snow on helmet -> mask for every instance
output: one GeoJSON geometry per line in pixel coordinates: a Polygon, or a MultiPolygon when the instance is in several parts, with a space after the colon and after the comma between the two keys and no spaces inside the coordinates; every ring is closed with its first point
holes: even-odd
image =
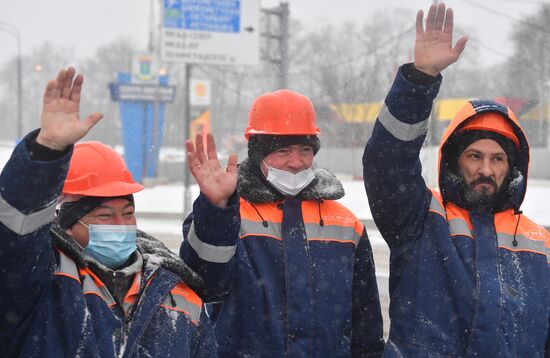
{"type": "Polygon", "coordinates": [[[67,177],[64,184],[63,193],[68,194],[103,197],[123,196],[141,191],[144,187],[140,184],[134,181],[122,157],[112,148],[99,142],[92,141],[75,144],[73,154],[70,163],[67,177]]]}
{"type": "Polygon", "coordinates": [[[273,92],[265,93],[256,98],[249,111],[248,118],[248,125],[244,133],[247,141],[251,135],[316,135],[321,132],[316,126],[315,110],[309,98],[301,94],[285,89],[273,92]]]}

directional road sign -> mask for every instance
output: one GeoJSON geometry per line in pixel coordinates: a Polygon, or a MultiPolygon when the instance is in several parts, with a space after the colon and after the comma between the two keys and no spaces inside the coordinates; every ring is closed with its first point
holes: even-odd
{"type": "Polygon", "coordinates": [[[163,5],[161,39],[161,57],[163,61],[176,62],[210,64],[235,64],[240,65],[247,64],[252,65],[258,63],[260,51],[259,46],[260,33],[259,28],[260,0],[164,0],[163,5]]]}

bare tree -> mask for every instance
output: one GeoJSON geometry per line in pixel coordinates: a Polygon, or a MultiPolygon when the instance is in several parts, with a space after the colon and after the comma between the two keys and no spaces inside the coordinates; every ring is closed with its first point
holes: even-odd
{"type": "MultiPolygon", "coordinates": [[[[51,43],[46,43],[22,58],[22,91],[23,95],[22,110],[22,123],[23,135],[31,130],[39,127],[40,119],[40,114],[43,91],[48,80],[55,77],[59,69],[70,64],[76,64],[70,60],[74,59],[73,51],[69,49],[54,47],[51,43]]],[[[0,138],[7,140],[14,140],[17,136],[17,100],[16,59],[15,57],[7,61],[0,72],[0,111],[3,117],[2,130],[0,133],[0,138]]]]}

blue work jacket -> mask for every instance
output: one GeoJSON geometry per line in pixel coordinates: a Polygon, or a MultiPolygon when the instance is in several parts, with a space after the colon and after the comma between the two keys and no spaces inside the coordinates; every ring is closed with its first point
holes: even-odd
{"type": "MultiPolygon", "coordinates": [[[[208,227],[203,224],[205,217],[190,216],[184,224],[185,239],[180,251],[182,258],[206,280],[206,286],[215,287],[224,280],[228,289],[223,304],[211,305],[220,357],[379,357],[383,351],[382,320],[372,250],[363,224],[346,208],[335,200],[344,195],[341,185],[331,173],[323,169],[315,168],[316,180],[296,197],[284,198],[257,176],[249,161],[245,160],[239,167],[239,186],[240,202],[234,201],[232,206],[239,209],[237,216],[228,221],[223,219],[217,227],[208,227]],[[240,222],[240,238],[236,242],[224,234],[225,229],[240,222]],[[218,270],[225,263],[231,263],[229,271],[218,270]],[[208,276],[218,271],[219,277],[208,276]]],[[[195,202],[195,209],[208,204],[207,200],[201,195],[195,202]]],[[[220,215],[219,211],[210,215],[220,215]]]]}
{"type": "Polygon", "coordinates": [[[144,234],[139,235],[137,245],[143,264],[141,273],[136,274],[132,285],[122,304],[118,304],[102,282],[87,266],[77,245],[61,230],[52,223],[58,198],[62,188],[72,150],[57,160],[45,161],[31,160],[24,140],[18,144],[0,176],[0,294],[0,357],[216,357],[216,350],[213,332],[208,320],[203,320],[202,300],[188,284],[200,282],[200,278],[189,270],[177,256],[168,252],[161,243],[144,234]]]}
{"type": "Polygon", "coordinates": [[[497,111],[510,122],[519,141],[519,151],[516,159],[514,178],[510,183],[507,201],[496,212],[464,209],[460,204],[461,191],[457,180],[441,170],[439,174],[439,190],[428,190],[422,176],[419,154],[427,132],[429,116],[441,82],[441,76],[430,83],[419,84],[411,74],[416,70],[405,64],[399,71],[376,122],[363,156],[365,186],[374,220],[390,248],[390,331],[384,357],[543,357],[548,349],[550,306],[550,280],[547,255],[550,239],[548,232],[521,214],[519,209],[525,193],[529,156],[529,148],[523,132],[506,107],[487,101],[471,101],[454,119],[443,136],[440,151],[440,169],[449,167],[441,155],[441,151],[460,124],[477,113],[497,111]]]}

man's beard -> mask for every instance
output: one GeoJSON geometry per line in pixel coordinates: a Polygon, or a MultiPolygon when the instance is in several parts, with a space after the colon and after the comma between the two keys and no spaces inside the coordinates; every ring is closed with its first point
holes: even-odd
{"type": "Polygon", "coordinates": [[[499,194],[500,189],[491,177],[480,177],[468,184],[462,174],[463,197],[466,205],[469,210],[484,211],[494,211],[499,194]],[[493,192],[489,191],[489,188],[483,186],[481,190],[476,190],[475,186],[480,184],[490,184],[493,188],[493,192]]]}

